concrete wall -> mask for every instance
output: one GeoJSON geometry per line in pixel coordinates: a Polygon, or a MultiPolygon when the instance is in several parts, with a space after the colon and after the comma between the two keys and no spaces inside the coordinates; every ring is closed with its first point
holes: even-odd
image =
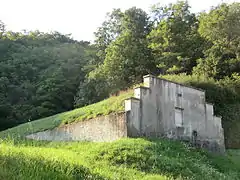
{"type": "Polygon", "coordinates": [[[192,142],[197,146],[204,147],[214,151],[225,151],[223,129],[221,123],[221,118],[214,116],[213,109],[213,105],[205,102],[205,91],[190,87],[163,79],[149,75],[144,77],[144,86],[134,89],[134,97],[125,100],[125,113],[111,114],[107,116],[103,116],[92,119],[63,126],[50,130],[29,135],[27,138],[42,140],[57,141],[72,141],[76,140],[95,141],[112,141],[124,137],[137,137],[141,136],[162,137],[185,140],[192,142]]]}
{"type": "Polygon", "coordinates": [[[32,139],[40,140],[55,141],[90,141],[97,142],[112,141],[127,136],[126,116],[125,111],[124,113],[112,114],[111,114],[107,116],[102,116],[92,119],[75,123],[70,124],[59,127],[52,130],[49,130],[32,134],[27,136],[27,138],[32,139]]]}
{"type": "Polygon", "coordinates": [[[131,121],[126,121],[127,125],[127,136],[130,137],[136,137],[140,136],[141,128],[141,124],[140,118],[141,120],[140,114],[141,116],[140,107],[140,100],[136,98],[130,98],[125,100],[125,101],[126,119],[131,121]]]}
{"type": "Polygon", "coordinates": [[[139,134],[145,136],[153,136],[157,137],[162,136],[175,139],[191,140],[194,138],[195,142],[213,142],[219,144],[223,150],[224,147],[223,131],[220,118],[213,115],[213,105],[209,104],[205,102],[205,91],[186,86],[149,75],[144,77],[144,87],[135,88],[134,95],[135,99],[128,99],[126,103],[129,105],[124,109],[130,114],[127,121],[131,126],[130,128],[135,130],[135,134],[139,134]]]}

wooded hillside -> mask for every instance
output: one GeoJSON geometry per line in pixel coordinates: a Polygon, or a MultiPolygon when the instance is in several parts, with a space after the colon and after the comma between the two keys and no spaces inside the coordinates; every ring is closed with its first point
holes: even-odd
{"type": "MultiPolygon", "coordinates": [[[[207,90],[207,97],[217,106],[216,113],[223,116],[224,126],[228,138],[232,138],[228,145],[232,147],[240,147],[240,142],[234,139],[240,139],[240,119],[235,115],[239,113],[240,89],[240,37],[240,3],[224,4],[212,8],[209,12],[193,13],[187,2],[180,1],[175,4],[171,4],[167,6],[155,5],[149,14],[140,9],[134,7],[126,10],[115,9],[108,13],[106,19],[96,31],[94,43],[73,40],[69,35],[65,35],[58,32],[46,33],[37,31],[31,32],[15,32],[7,31],[4,23],[0,21],[0,131],[22,123],[87,105],[101,100],[119,91],[141,82],[142,76],[147,74],[162,75],[172,75],[184,78],[182,73],[203,79],[205,83],[203,87],[207,90]]],[[[196,81],[195,86],[199,86],[196,81]]]]}

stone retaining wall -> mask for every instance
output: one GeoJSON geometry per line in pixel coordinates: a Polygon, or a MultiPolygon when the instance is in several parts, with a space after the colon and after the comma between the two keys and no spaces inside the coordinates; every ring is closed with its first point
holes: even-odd
{"type": "Polygon", "coordinates": [[[47,130],[42,132],[38,132],[33,134],[28,135],[27,138],[32,139],[38,140],[55,141],[90,141],[97,142],[112,141],[127,136],[127,130],[125,118],[125,113],[115,113],[117,114],[112,114],[105,116],[101,116],[88,120],[65,125],[58,127],[52,130],[47,130]]]}

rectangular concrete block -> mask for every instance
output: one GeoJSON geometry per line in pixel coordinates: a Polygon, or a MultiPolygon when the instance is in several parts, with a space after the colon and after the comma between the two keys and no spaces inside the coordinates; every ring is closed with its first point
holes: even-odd
{"type": "MultiPolygon", "coordinates": [[[[193,134],[197,134],[195,138],[201,141],[207,141],[209,140],[220,143],[219,139],[223,136],[219,133],[221,129],[216,119],[214,119],[213,105],[205,102],[205,91],[178,83],[170,81],[150,75],[143,76],[144,82],[144,86],[148,88],[148,91],[140,87],[135,89],[134,94],[136,98],[140,99],[139,110],[135,109],[128,118],[133,118],[129,121],[135,122],[135,126],[139,124],[139,134],[149,135],[166,134],[167,137],[176,138],[192,139],[193,134]],[[139,120],[134,116],[134,114],[138,114],[139,120]]],[[[224,143],[218,145],[222,146],[224,143]]]]}
{"type": "Polygon", "coordinates": [[[214,116],[213,105],[205,102],[205,92],[197,89],[150,75],[144,76],[144,85],[134,89],[134,96],[125,100],[125,112],[107,115],[76,123],[60,127],[52,130],[36,133],[28,136],[28,138],[43,140],[61,140],[65,141],[74,140],[101,141],[112,141],[124,137],[136,137],[143,136],[160,137],[165,137],[173,139],[188,140],[202,147],[206,147],[212,150],[225,150],[224,139],[224,135],[221,123],[221,118],[214,116]]]}

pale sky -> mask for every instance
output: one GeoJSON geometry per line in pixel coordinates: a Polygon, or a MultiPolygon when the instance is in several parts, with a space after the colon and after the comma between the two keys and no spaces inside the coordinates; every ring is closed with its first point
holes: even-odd
{"type": "MultiPolygon", "coordinates": [[[[106,13],[111,11],[113,8],[117,8],[126,9],[135,6],[141,8],[147,12],[151,6],[156,3],[169,4],[167,3],[176,2],[176,0],[0,0],[1,7],[0,14],[0,18],[7,26],[8,30],[16,31],[20,31],[24,29],[28,30],[39,30],[44,32],[55,31],[55,30],[65,34],[71,33],[73,38],[79,40],[93,40],[94,38],[93,32],[99,27],[104,20],[106,13]]],[[[240,2],[240,0],[188,0],[193,12],[198,12],[204,10],[208,10],[211,6],[215,6],[221,2],[240,2]]]]}

